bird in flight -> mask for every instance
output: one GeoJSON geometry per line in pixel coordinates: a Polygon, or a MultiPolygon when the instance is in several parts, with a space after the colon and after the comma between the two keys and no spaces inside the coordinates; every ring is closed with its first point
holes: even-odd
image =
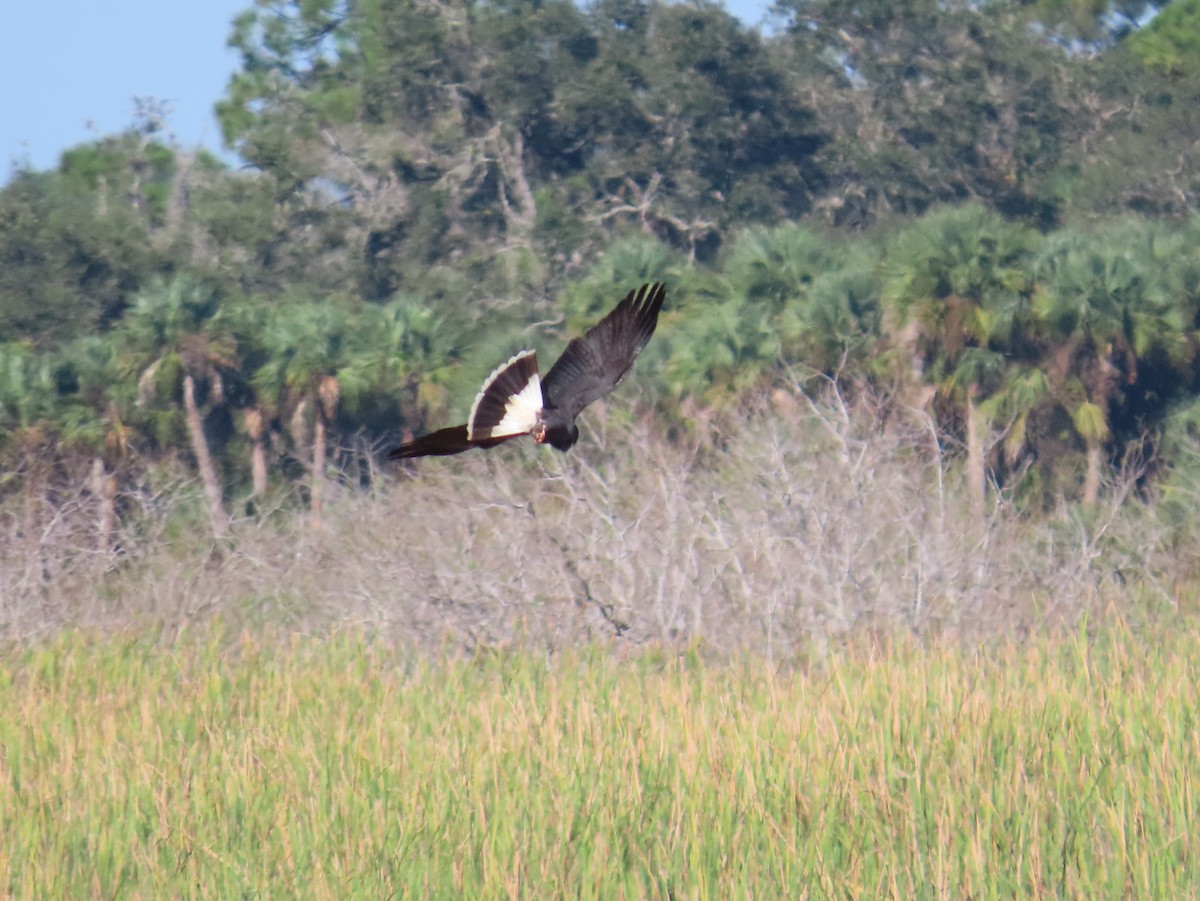
{"type": "Polygon", "coordinates": [[[493,371],[474,400],[467,424],[442,429],[390,450],[389,459],[456,454],[475,447],[490,448],[521,435],[531,434],[538,444],[546,443],[564,453],[577,442],[579,432],[574,419],[588,405],[611,392],[631,369],[635,359],[652,337],[665,296],[664,284],[648,283],[627,295],[611,312],[579,338],[573,339],[543,379],[539,374],[535,350],[523,350],[493,371]]]}

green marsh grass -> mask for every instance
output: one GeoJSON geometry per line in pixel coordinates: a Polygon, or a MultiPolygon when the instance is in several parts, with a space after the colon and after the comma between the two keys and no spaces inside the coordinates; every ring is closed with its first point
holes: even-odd
{"type": "Polygon", "coordinates": [[[1144,637],[1120,627],[973,649],[866,644],[834,651],[819,664],[781,672],[760,661],[704,662],[698,653],[579,651],[553,657],[516,651],[430,660],[352,636],[189,640],[172,646],[72,633],[36,647],[10,649],[0,660],[0,888],[12,897],[208,897],[818,898],[1185,897],[1199,893],[1200,638],[1189,628],[1144,637]]]}

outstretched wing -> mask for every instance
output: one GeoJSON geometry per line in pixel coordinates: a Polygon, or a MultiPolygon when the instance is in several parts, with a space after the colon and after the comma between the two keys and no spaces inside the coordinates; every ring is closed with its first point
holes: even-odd
{"type": "Polygon", "coordinates": [[[389,459],[406,459],[427,456],[441,456],[457,454],[475,447],[486,449],[500,444],[515,436],[509,436],[477,441],[473,441],[468,438],[466,424],[439,430],[402,445],[389,451],[387,455],[389,459]]]}
{"type": "Polygon", "coordinates": [[[475,441],[526,434],[532,430],[540,417],[543,405],[542,391],[535,352],[527,349],[515,355],[491,373],[476,397],[469,415],[467,427],[469,440],[475,441]]]}
{"type": "Polygon", "coordinates": [[[605,317],[580,338],[573,339],[541,382],[546,405],[556,408],[572,418],[590,403],[612,391],[629,371],[635,359],[651,338],[665,297],[665,286],[660,283],[649,283],[630,293],[605,317]]]}

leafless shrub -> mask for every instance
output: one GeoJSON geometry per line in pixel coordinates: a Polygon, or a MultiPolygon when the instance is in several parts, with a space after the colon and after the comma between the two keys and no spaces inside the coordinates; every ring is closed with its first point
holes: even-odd
{"type": "Polygon", "coordinates": [[[983,522],[972,512],[932,424],[915,413],[905,422],[877,419],[865,402],[853,410],[831,389],[819,401],[795,392],[746,415],[720,446],[689,447],[661,440],[652,424],[597,414],[590,418],[591,435],[566,457],[529,445],[420,463],[373,480],[374,489],[359,490],[360,472],[331,494],[321,529],[312,529],[298,502],[284,498],[275,512],[234,523],[227,542],[207,540],[198,486],[176,479],[128,490],[119,553],[96,553],[93,506],[83,487],[35,510],[3,509],[4,547],[0,557],[0,632],[20,638],[72,624],[154,623],[170,636],[216,614],[235,622],[269,621],[300,629],[362,625],[432,648],[451,640],[465,647],[532,641],[550,648],[601,637],[615,642],[698,641],[718,650],[754,649],[783,660],[866,630],[980,637],[1050,621],[1071,622],[1089,610],[1121,602],[1133,580],[1166,599],[1171,579],[1146,570],[1145,561],[1164,562],[1163,542],[1129,492],[1139,474],[1132,469],[1108,487],[1108,505],[1087,521],[1071,509],[1037,522],[1020,515],[999,495],[983,522]]]}

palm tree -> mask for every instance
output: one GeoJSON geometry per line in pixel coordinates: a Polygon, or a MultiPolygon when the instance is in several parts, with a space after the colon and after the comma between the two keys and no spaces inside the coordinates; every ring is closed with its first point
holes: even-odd
{"type": "Polygon", "coordinates": [[[861,243],[837,248],[826,269],[815,276],[803,291],[797,292],[780,310],[775,321],[781,340],[783,357],[787,363],[799,362],[828,376],[853,377],[866,375],[878,350],[880,318],[880,288],[877,251],[871,245],[861,243]]]}
{"type": "Polygon", "coordinates": [[[742,297],[730,297],[721,279],[711,278],[706,281],[695,280],[684,300],[687,310],[669,337],[670,350],[666,366],[668,390],[696,415],[696,407],[710,411],[727,408],[739,403],[746,393],[761,385],[765,375],[779,360],[779,338],[769,322],[742,297]]]}
{"type": "Polygon", "coordinates": [[[356,412],[368,427],[375,425],[390,428],[401,422],[406,433],[424,428],[430,414],[444,413],[450,401],[450,387],[456,374],[456,350],[462,346],[463,336],[457,324],[438,314],[419,296],[400,293],[385,305],[368,307],[362,312],[361,339],[351,365],[360,372],[357,380],[365,386],[357,399],[356,412]]]}
{"type": "Polygon", "coordinates": [[[744,371],[743,378],[758,380],[762,374],[775,368],[781,361],[813,363],[804,346],[808,337],[808,307],[809,293],[822,274],[836,268],[836,249],[828,237],[812,228],[789,224],[771,228],[751,227],[738,234],[723,262],[721,283],[724,295],[720,300],[737,331],[731,337],[737,349],[738,365],[744,371]]]}
{"type": "Polygon", "coordinates": [[[17,342],[0,344],[0,441],[8,454],[18,454],[27,447],[43,445],[52,413],[54,395],[52,371],[47,357],[39,354],[26,344],[17,342]]]}
{"type": "Polygon", "coordinates": [[[253,389],[254,374],[265,364],[269,356],[264,337],[270,320],[270,304],[263,298],[252,298],[224,303],[215,318],[217,327],[233,336],[237,346],[240,366],[232,402],[240,412],[242,427],[249,440],[250,450],[251,498],[262,498],[268,489],[267,445],[276,411],[268,406],[265,397],[253,389]]]}
{"type": "Polygon", "coordinates": [[[340,402],[347,395],[354,399],[366,387],[368,374],[357,357],[363,342],[363,329],[352,315],[335,304],[304,299],[291,299],[272,308],[263,340],[269,356],[251,379],[256,396],[289,420],[291,433],[297,452],[308,442],[309,420],[312,424],[309,493],[313,525],[319,525],[325,490],[328,431],[335,420],[340,402]]]}
{"type": "Polygon", "coordinates": [[[1183,363],[1195,353],[1195,323],[1182,303],[1174,303],[1167,289],[1166,274],[1170,271],[1176,249],[1159,226],[1138,220],[1123,220],[1088,233],[1068,228],[1047,238],[1037,258],[1035,307],[1045,338],[1051,346],[1049,373],[1061,396],[1070,406],[1075,428],[1085,445],[1086,468],[1081,497],[1084,508],[1093,508],[1098,500],[1106,447],[1112,434],[1111,414],[1123,386],[1136,382],[1141,361],[1154,351],[1183,363]]]}
{"type": "Polygon", "coordinates": [[[224,373],[238,368],[235,339],[214,320],[220,303],[216,295],[194,278],[182,274],[168,281],[158,280],[138,295],[124,319],[120,335],[124,367],[135,376],[139,387],[138,405],[146,408],[165,397],[181,399],[186,431],[202,482],[213,532],[220,538],[227,533],[229,520],[223,505],[222,491],[204,429],[204,417],[211,407],[224,402],[224,373]]]}
{"type": "Polygon", "coordinates": [[[0,344],[0,464],[0,491],[14,484],[22,501],[23,519],[18,530],[5,539],[24,537],[28,539],[29,556],[27,566],[36,567],[45,582],[52,578],[52,570],[41,535],[48,519],[46,511],[52,496],[51,485],[58,459],[59,409],[52,357],[47,353],[40,353],[24,343],[0,344]]]}
{"type": "Polygon", "coordinates": [[[837,263],[838,249],[829,236],[811,227],[787,224],[770,228],[758,226],[747,228],[738,234],[723,261],[722,271],[730,285],[753,300],[779,307],[800,294],[822,274],[837,263]]]}
{"type": "Polygon", "coordinates": [[[61,444],[68,448],[77,448],[91,455],[89,482],[91,493],[97,504],[97,550],[104,555],[113,549],[112,537],[117,525],[118,468],[120,460],[128,455],[131,437],[124,413],[132,404],[132,393],[120,377],[113,342],[98,336],[87,336],[66,347],[59,361],[59,371],[56,379],[60,393],[61,444]]]}
{"type": "Polygon", "coordinates": [[[6,487],[10,480],[16,478],[24,498],[28,529],[32,529],[37,507],[45,496],[44,488],[50,475],[51,453],[56,441],[57,394],[49,355],[38,353],[24,343],[0,344],[0,451],[3,468],[0,472],[0,487],[6,487]]]}
{"type": "Polygon", "coordinates": [[[980,405],[1005,384],[1003,374],[1011,358],[1029,352],[1023,339],[1030,326],[1030,286],[1026,263],[1034,237],[1027,229],[1007,222],[981,206],[938,209],[904,230],[888,249],[883,265],[883,297],[893,321],[892,333],[899,335],[903,350],[911,357],[913,374],[963,411],[971,507],[981,516],[985,499],[987,422],[980,405]]]}
{"type": "Polygon", "coordinates": [[[680,293],[687,311],[671,340],[667,377],[673,393],[701,397],[706,405],[719,407],[736,402],[784,363],[803,362],[823,370],[827,362],[824,341],[831,336],[820,332],[814,313],[821,308],[829,325],[837,317],[832,308],[844,298],[833,300],[833,282],[821,279],[837,267],[841,251],[821,232],[804,226],[786,225],[773,228],[753,227],[739,234],[723,259],[719,277],[693,275],[680,293]],[[814,286],[822,284],[822,297],[814,303],[814,286]]]}

